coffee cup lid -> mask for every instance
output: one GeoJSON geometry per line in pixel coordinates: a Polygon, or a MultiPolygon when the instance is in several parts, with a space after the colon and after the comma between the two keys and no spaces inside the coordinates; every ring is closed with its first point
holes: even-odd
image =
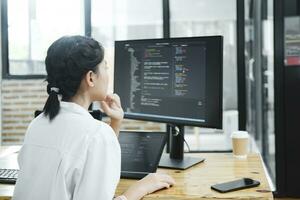
{"type": "Polygon", "coordinates": [[[248,132],[246,131],[234,131],[231,135],[232,138],[248,138],[249,136],[248,132]]]}

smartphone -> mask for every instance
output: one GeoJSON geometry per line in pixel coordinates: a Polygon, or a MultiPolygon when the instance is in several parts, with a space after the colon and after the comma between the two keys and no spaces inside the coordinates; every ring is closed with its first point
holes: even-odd
{"type": "Polygon", "coordinates": [[[218,184],[211,186],[211,189],[215,190],[222,193],[238,190],[248,188],[255,187],[261,184],[260,183],[260,182],[256,180],[254,180],[250,178],[243,178],[241,179],[240,179],[228,182],[218,184]]]}

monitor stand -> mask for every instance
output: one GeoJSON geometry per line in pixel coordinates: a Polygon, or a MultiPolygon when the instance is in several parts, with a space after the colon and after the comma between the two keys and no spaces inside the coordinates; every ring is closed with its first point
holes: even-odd
{"type": "Polygon", "coordinates": [[[169,168],[176,169],[186,169],[192,166],[204,161],[206,159],[197,157],[184,156],[184,126],[182,125],[168,125],[167,130],[169,133],[169,145],[167,145],[167,149],[170,151],[169,156],[163,154],[160,160],[159,167],[169,168]]]}

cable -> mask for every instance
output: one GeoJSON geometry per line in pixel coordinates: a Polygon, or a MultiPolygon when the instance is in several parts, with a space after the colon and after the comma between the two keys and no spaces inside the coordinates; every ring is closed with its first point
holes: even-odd
{"type": "Polygon", "coordinates": [[[188,151],[184,153],[188,153],[191,152],[189,145],[185,139],[184,140],[184,136],[183,138],[186,145],[187,145],[188,151]]]}
{"type": "Polygon", "coordinates": [[[180,130],[179,130],[178,126],[171,124],[167,124],[171,127],[174,128],[174,129],[176,133],[174,134],[172,133],[173,136],[178,136],[179,134],[181,138],[182,138],[188,149],[188,151],[183,153],[187,153],[191,152],[189,144],[187,142],[182,134],[180,134],[180,130]]]}

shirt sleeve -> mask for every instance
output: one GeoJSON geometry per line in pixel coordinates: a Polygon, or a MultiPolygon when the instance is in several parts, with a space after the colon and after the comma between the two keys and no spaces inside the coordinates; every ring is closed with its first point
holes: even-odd
{"type": "Polygon", "coordinates": [[[80,200],[84,199],[89,200],[112,200],[115,193],[115,190],[120,178],[120,147],[118,142],[115,136],[109,134],[115,134],[110,127],[102,126],[101,131],[90,138],[89,144],[86,156],[86,159],[82,167],[83,167],[82,172],[78,183],[76,186],[73,197],[74,200],[80,200]]]}

